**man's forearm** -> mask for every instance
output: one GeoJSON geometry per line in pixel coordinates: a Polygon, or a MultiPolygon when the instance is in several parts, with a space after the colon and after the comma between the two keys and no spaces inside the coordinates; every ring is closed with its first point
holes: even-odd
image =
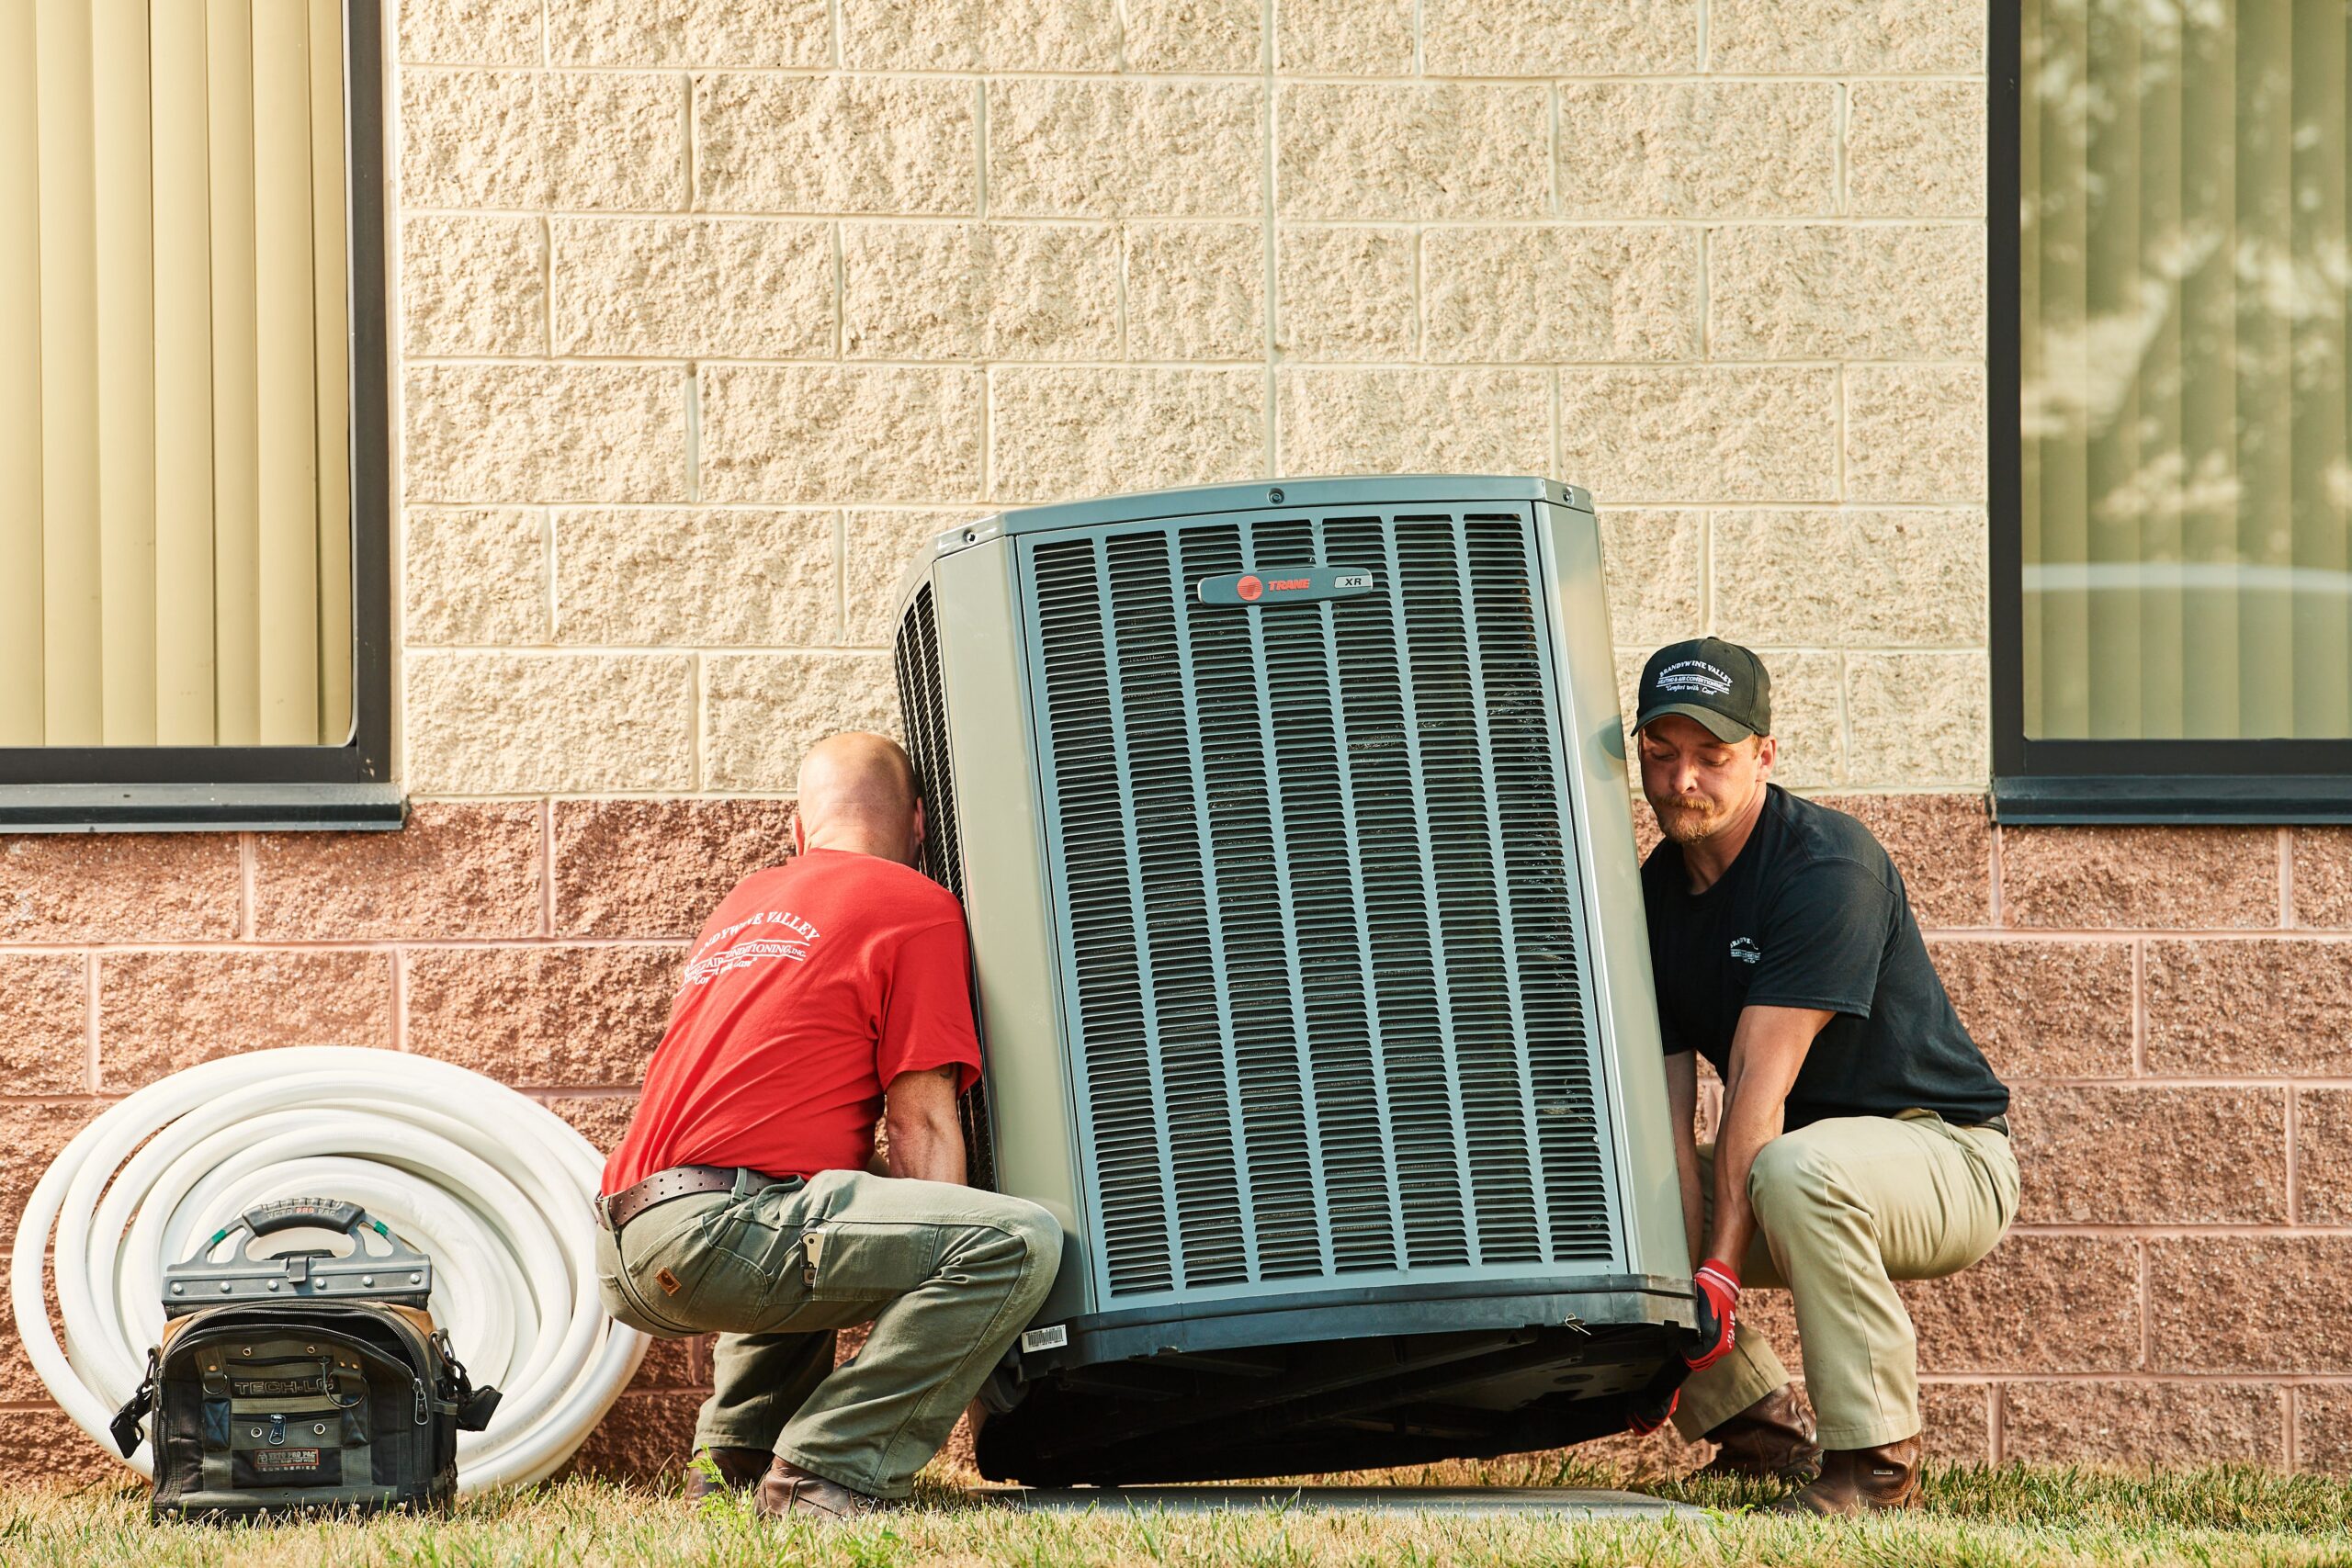
{"type": "Polygon", "coordinates": [[[1694,1269],[1704,1255],[1698,1250],[1703,1238],[1704,1198],[1695,1142],[1695,1116],[1697,1101],[1696,1058],[1693,1053],[1682,1052],[1668,1056],[1666,1077],[1679,1184],[1687,1242],[1694,1269]]]}
{"type": "Polygon", "coordinates": [[[1786,1099],[1814,1040],[1833,1014],[1823,1010],[1752,1005],[1742,1011],[1724,1077],[1722,1111],[1715,1148],[1713,1179],[1714,1211],[1704,1256],[1739,1269],[1758,1226],[1748,1201],[1748,1185],[1754,1163],[1765,1146],[1782,1134],[1786,1099]]]}
{"type": "Polygon", "coordinates": [[[890,1176],[964,1185],[967,1181],[966,1155],[960,1124],[924,1119],[888,1127],[888,1164],[890,1176]]]}
{"type": "Polygon", "coordinates": [[[966,1184],[966,1154],[956,1094],[960,1068],[948,1065],[938,1067],[909,1071],[894,1077],[887,1089],[883,1122],[888,1146],[888,1171],[893,1177],[966,1184]]]}
{"type": "Polygon", "coordinates": [[[1781,1133],[1784,1106],[1780,1097],[1739,1096],[1736,1082],[1725,1090],[1722,1120],[1714,1152],[1713,1188],[1714,1211],[1703,1254],[1739,1267],[1755,1235],[1756,1222],[1747,1193],[1754,1161],[1764,1146],[1781,1133]]]}
{"type": "Polygon", "coordinates": [[[1688,1244],[1691,1251],[1691,1263],[1694,1268],[1706,1255],[1701,1245],[1705,1238],[1702,1228],[1705,1216],[1705,1201],[1703,1189],[1694,1159],[1683,1164],[1679,1175],[1681,1201],[1688,1244]]]}

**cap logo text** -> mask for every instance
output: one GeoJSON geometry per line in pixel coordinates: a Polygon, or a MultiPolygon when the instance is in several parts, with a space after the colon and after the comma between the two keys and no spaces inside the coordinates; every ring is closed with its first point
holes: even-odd
{"type": "Polygon", "coordinates": [[[1728,694],[1733,687],[1732,679],[1726,672],[1713,665],[1698,660],[1684,660],[1670,665],[1657,673],[1654,684],[1659,691],[1690,691],[1714,695],[1728,694]]]}

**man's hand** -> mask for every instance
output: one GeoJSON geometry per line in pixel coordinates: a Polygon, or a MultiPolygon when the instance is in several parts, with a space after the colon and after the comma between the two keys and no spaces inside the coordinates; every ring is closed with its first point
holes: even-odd
{"type": "Polygon", "coordinates": [[[1648,1437],[1664,1426],[1679,1406],[1679,1384],[1660,1398],[1644,1391],[1629,1396],[1626,1431],[1636,1437],[1648,1437]]]}
{"type": "Polygon", "coordinates": [[[1687,1364],[1694,1372],[1711,1366],[1732,1351],[1736,1337],[1736,1312],[1742,1288],[1736,1269],[1719,1258],[1709,1258],[1694,1274],[1700,1321],[1697,1346],[1684,1356],[1687,1364]]]}
{"type": "Polygon", "coordinates": [[[884,1122],[888,1140],[889,1176],[961,1184],[966,1182],[966,1152],[956,1108],[956,1090],[962,1069],[953,1063],[943,1067],[901,1073],[887,1086],[884,1122]]]}

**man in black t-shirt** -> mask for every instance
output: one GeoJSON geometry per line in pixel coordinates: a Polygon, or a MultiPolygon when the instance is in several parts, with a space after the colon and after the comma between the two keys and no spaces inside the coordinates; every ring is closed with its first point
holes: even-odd
{"type": "Polygon", "coordinates": [[[1896,868],[1868,829],[1851,817],[1794,797],[1769,782],[1776,757],[1766,670],[1749,650],[1703,637],[1660,649],[1643,672],[1636,717],[1641,780],[1665,836],[1642,872],[1686,1220],[1711,1334],[1696,1352],[1674,1416],[1682,1434],[1721,1444],[1713,1470],[1809,1482],[1779,1507],[1822,1514],[1913,1505],[1920,1449],[1916,1337],[1893,1280],[1943,1277],[1973,1264],[1996,1244],[2016,1213],[2019,1175],[2007,1136],[2007,1093],[1957,1017],[1931,964],[1896,868]],[[1792,1291],[1818,1435],[1807,1431],[1781,1363],[1760,1334],[1734,1331],[1741,1280],[1792,1291]],[[1718,1137],[1711,1146],[1695,1143],[1696,1057],[1704,1056],[1724,1084],[1718,1137]]]}

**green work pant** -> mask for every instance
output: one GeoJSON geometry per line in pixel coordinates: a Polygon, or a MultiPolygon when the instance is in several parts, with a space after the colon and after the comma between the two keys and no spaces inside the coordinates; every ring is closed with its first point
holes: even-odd
{"type": "Polygon", "coordinates": [[[663,1338],[718,1331],[713,1391],[697,1421],[696,1446],[766,1449],[810,1472],[874,1496],[900,1498],[1046,1296],[1058,1268],[1062,1234],[1048,1213],[1028,1201],[949,1184],[828,1170],[799,1187],[773,1187],[673,1199],[634,1216],[618,1235],[599,1225],[598,1279],[606,1311],[624,1324],[663,1338]],[[833,1330],[871,1321],[870,1338],[851,1363],[832,1367],[833,1330]]]}
{"type": "MultiPolygon", "coordinates": [[[[1758,1153],[1747,1186],[1759,1230],[1741,1267],[1743,1286],[1791,1290],[1802,1346],[1806,1387],[1825,1449],[1855,1450],[1899,1440],[1919,1433],[1915,1330],[1893,1281],[1939,1278],[1960,1271],[1990,1251],[2016,1215],[2019,1173],[2007,1136],[1987,1127],[1958,1128],[1924,1111],[1821,1121],[1775,1138],[1758,1153]]],[[[1694,1439],[1788,1382],[1788,1373],[1762,1333],[1743,1324],[1731,1354],[1686,1382],[1674,1421],[1684,1437],[1694,1439]]],[[[1700,1147],[1701,1179],[1712,1224],[1713,1146],[1700,1147]]]]}

